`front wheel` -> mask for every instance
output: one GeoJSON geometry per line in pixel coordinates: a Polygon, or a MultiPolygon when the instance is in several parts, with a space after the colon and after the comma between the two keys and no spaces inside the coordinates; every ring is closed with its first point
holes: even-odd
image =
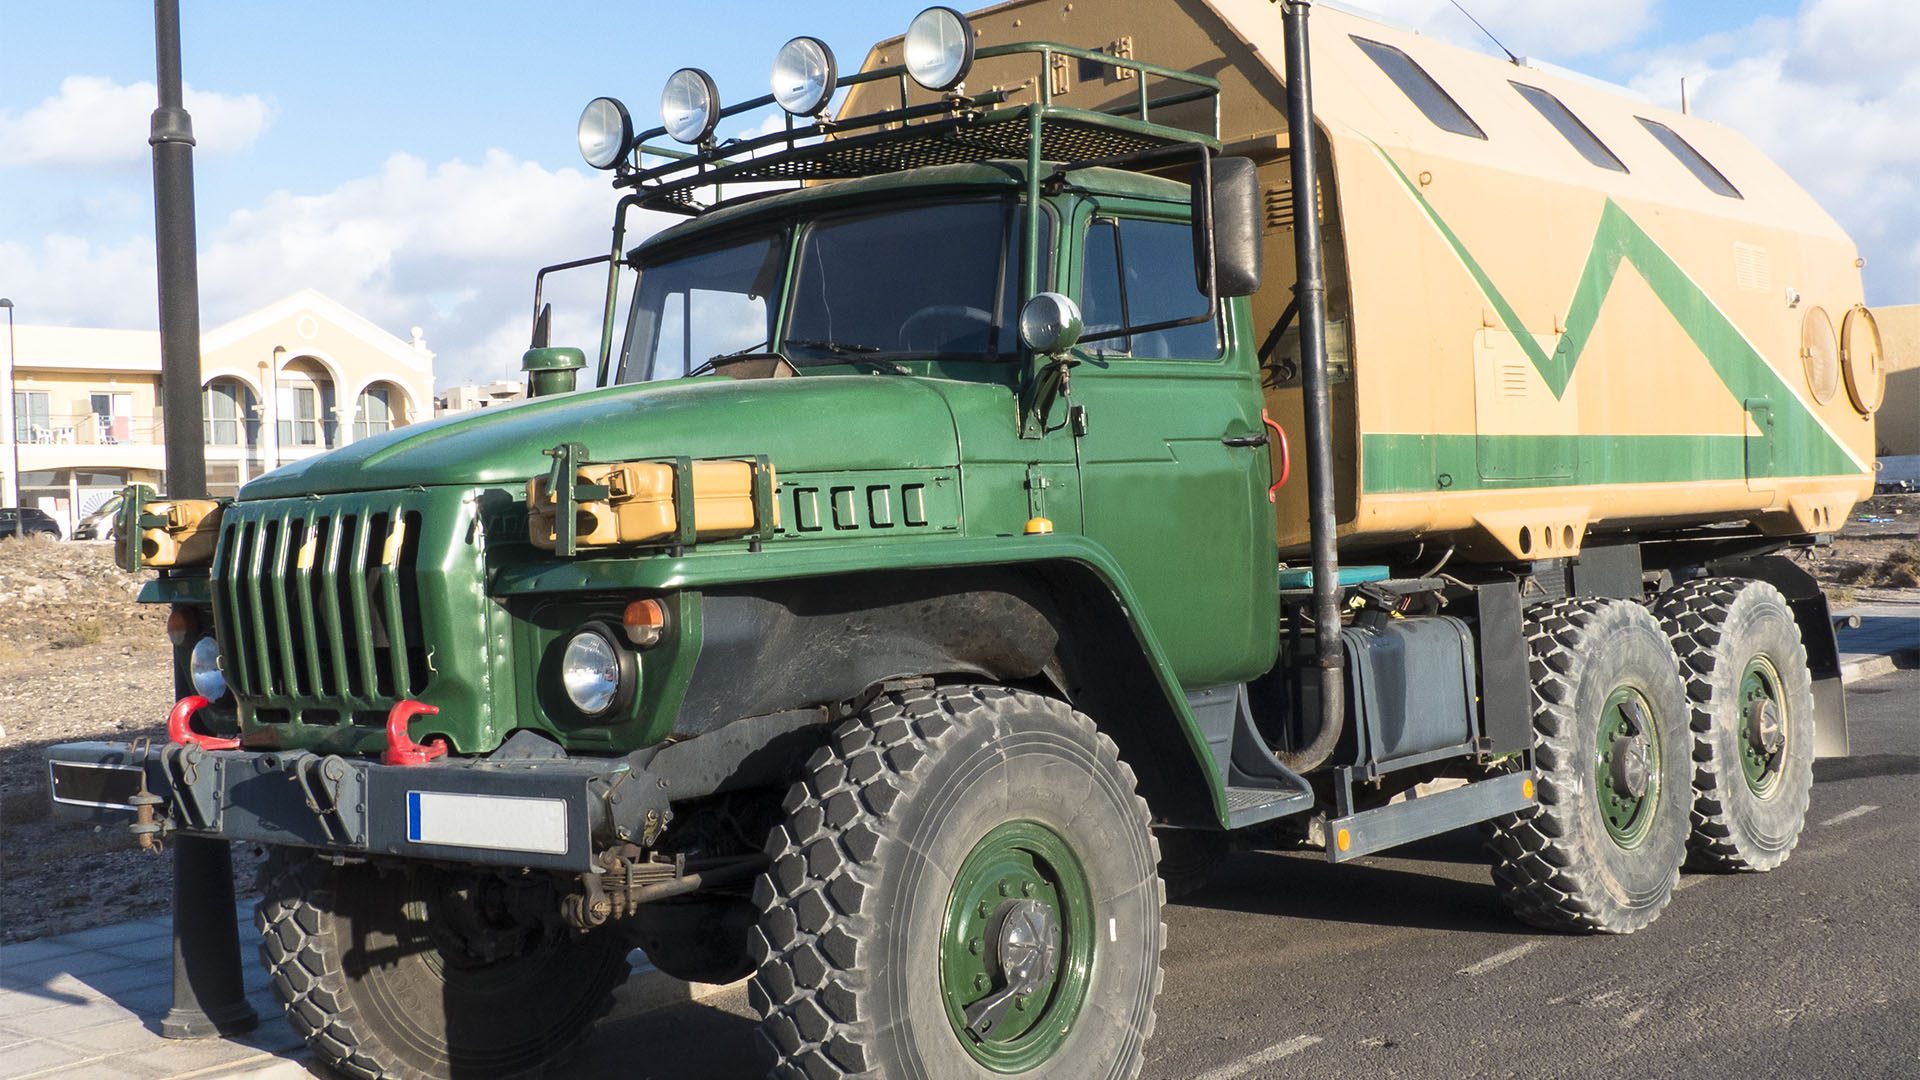
{"type": "Polygon", "coordinates": [[[787,797],[787,819],[769,838],[772,866],[755,888],[762,915],[754,947],[761,963],[749,991],[782,1078],[856,1077],[865,1080],[957,1080],[1004,1076],[1132,1078],[1141,1068],[1160,980],[1162,890],[1148,811],[1112,741],[1063,702],[994,687],[892,692],[835,731],[787,797]]]}
{"type": "Polygon", "coordinates": [[[530,907],[501,890],[527,887],[490,875],[425,867],[391,868],[364,863],[336,864],[304,850],[277,849],[267,863],[267,888],[256,909],[262,958],[291,1024],[321,1060],[346,1076],[367,1080],[437,1080],[545,1075],[583,1040],[629,972],[627,941],[611,931],[577,935],[547,922],[509,914],[530,907]]]}

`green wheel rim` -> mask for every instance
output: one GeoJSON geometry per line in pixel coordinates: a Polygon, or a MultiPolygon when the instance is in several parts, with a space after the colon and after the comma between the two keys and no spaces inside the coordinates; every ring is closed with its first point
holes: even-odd
{"type": "Polygon", "coordinates": [[[942,996],[956,1038],[977,1061],[995,1072],[1014,1073],[1028,1070],[1050,1059],[1063,1045],[1085,1001],[1093,961],[1092,892],[1080,862],[1066,841],[1049,827],[1027,819],[996,826],[975,845],[956,874],[943,925],[940,951],[942,996]],[[988,1038],[979,1038],[968,1030],[964,1009],[1001,988],[991,957],[990,926],[1002,905],[1020,899],[1034,900],[1048,908],[1060,929],[1059,959],[1055,973],[1009,1011],[988,1038]]]}
{"type": "Polygon", "coordinates": [[[1644,696],[1632,687],[1616,687],[1602,707],[1598,729],[1595,779],[1600,813],[1610,838],[1621,848],[1635,848],[1650,834],[1662,796],[1660,779],[1662,750],[1653,711],[1644,696]],[[1645,752],[1645,779],[1638,792],[1619,781],[1627,755],[1645,752]],[[1642,719],[1647,730],[1640,731],[1642,719]]]}
{"type": "Polygon", "coordinates": [[[1775,789],[1782,774],[1786,755],[1784,742],[1772,755],[1768,754],[1754,725],[1749,722],[1750,710],[1768,702],[1779,712],[1784,732],[1791,732],[1791,725],[1786,719],[1787,706],[1778,671],[1765,655],[1756,655],[1748,664],[1743,674],[1738,694],[1736,719],[1742,771],[1747,785],[1756,795],[1767,796],[1775,789]]]}

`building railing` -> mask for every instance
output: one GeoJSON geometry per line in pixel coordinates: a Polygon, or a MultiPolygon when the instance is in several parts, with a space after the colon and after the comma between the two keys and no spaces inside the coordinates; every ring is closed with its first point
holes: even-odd
{"type": "Polygon", "coordinates": [[[18,415],[16,422],[16,439],[20,445],[80,445],[84,446],[123,445],[155,446],[163,442],[163,431],[158,420],[123,417],[108,417],[90,412],[76,414],[18,415]]]}

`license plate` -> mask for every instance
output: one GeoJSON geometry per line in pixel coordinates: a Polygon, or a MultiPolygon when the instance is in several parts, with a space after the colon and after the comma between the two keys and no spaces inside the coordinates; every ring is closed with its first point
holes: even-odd
{"type": "Polygon", "coordinates": [[[49,765],[53,801],[67,805],[132,811],[136,809],[129,801],[142,790],[144,770],[141,766],[52,761],[49,765]]]}
{"type": "Polygon", "coordinates": [[[413,843],[565,855],[568,850],[568,809],[564,799],[480,795],[410,790],[407,796],[408,816],[407,837],[413,843]]]}

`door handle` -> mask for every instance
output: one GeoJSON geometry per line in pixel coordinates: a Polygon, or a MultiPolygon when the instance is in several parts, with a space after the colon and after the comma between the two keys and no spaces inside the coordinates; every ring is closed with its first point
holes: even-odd
{"type": "Polygon", "coordinates": [[[1229,447],[1263,447],[1269,445],[1269,438],[1265,430],[1253,434],[1233,436],[1223,436],[1221,440],[1222,444],[1229,447]]]}

